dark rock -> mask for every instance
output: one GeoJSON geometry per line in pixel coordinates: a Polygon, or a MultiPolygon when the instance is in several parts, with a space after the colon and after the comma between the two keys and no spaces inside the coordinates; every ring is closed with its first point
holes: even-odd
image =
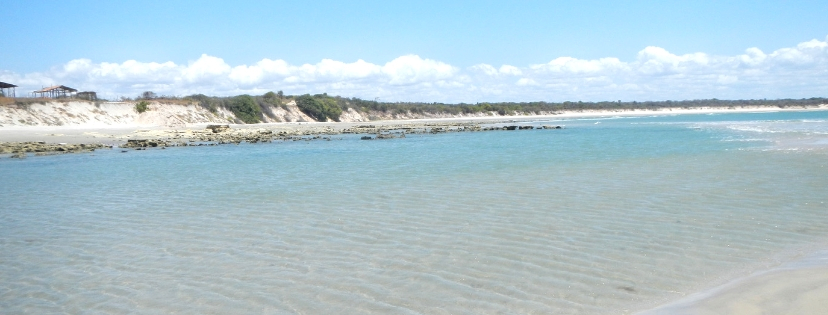
{"type": "Polygon", "coordinates": [[[219,133],[224,132],[230,129],[230,126],[228,125],[209,125],[205,128],[212,131],[214,133],[219,133]]]}

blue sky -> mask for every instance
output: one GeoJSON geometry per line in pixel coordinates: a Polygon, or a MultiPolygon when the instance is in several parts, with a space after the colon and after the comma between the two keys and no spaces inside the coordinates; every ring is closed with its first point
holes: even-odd
{"type": "Polygon", "coordinates": [[[828,1],[451,1],[315,1],[36,1],[6,0],[0,13],[0,29],[4,30],[0,52],[0,81],[16,83],[24,92],[55,83],[86,90],[95,90],[106,96],[134,96],[146,89],[168,95],[204,94],[213,95],[259,94],[271,90],[284,90],[287,94],[322,93],[397,101],[478,101],[649,100],[711,98],[796,98],[828,95],[828,18],[828,1]]]}

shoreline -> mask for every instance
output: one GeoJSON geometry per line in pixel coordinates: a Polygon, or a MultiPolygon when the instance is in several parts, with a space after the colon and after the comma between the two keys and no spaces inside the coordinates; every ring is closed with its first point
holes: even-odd
{"type": "MultiPolygon", "coordinates": [[[[361,126],[374,126],[379,130],[402,126],[419,127],[430,124],[440,124],[450,127],[459,127],[474,125],[517,123],[542,119],[547,119],[553,124],[558,120],[577,118],[613,117],[708,114],[766,112],[795,111],[817,111],[828,110],[828,105],[805,107],[791,107],[781,108],[774,106],[758,106],[727,108],[704,107],[700,108],[666,108],[654,110],[587,110],[567,111],[546,115],[494,116],[474,116],[367,121],[361,122],[292,122],[245,124],[228,124],[233,131],[250,130],[266,130],[296,135],[328,135],[340,133],[345,130],[361,126]]],[[[118,145],[124,143],[129,139],[161,139],[165,134],[180,133],[188,131],[197,132],[214,123],[195,123],[181,126],[173,126],[137,124],[97,124],[54,126],[8,126],[0,127],[0,143],[21,142],[36,142],[78,144],[97,144],[118,145]]]]}
{"type": "Polygon", "coordinates": [[[684,296],[656,307],[632,313],[638,315],[667,315],[748,314],[819,314],[825,308],[825,301],[828,297],[828,249],[821,249],[798,259],[784,263],[778,266],[733,279],[723,284],[684,296]]]}

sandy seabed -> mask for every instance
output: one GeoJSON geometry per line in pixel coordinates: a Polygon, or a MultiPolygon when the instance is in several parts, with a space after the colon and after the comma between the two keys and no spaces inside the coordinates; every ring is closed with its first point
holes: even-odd
{"type": "MultiPolygon", "coordinates": [[[[826,314],[828,307],[828,252],[822,252],[817,255],[729,282],[724,285],[705,291],[689,295],[682,299],[641,313],[646,315],[659,314],[826,314]]],[[[296,131],[341,130],[362,125],[386,126],[399,125],[418,125],[432,123],[484,123],[514,122],[549,119],[554,123],[555,119],[631,116],[765,112],[816,110],[828,110],[828,104],[815,107],[804,108],[742,107],[733,109],[721,108],[672,108],[656,110],[599,110],[567,111],[552,115],[524,116],[495,116],[400,120],[390,120],[363,122],[320,123],[315,122],[268,123],[249,125],[229,125],[234,129],[259,129],[296,131]]],[[[0,127],[0,142],[42,141],[49,143],[103,143],[117,145],[131,139],[160,137],[172,131],[203,130],[207,123],[189,124],[182,126],[145,125],[131,124],[54,126],[12,126],[0,127]]]]}

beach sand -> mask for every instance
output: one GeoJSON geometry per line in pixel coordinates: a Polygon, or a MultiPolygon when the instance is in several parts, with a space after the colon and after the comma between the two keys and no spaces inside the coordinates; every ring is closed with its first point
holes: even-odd
{"type": "Polygon", "coordinates": [[[761,314],[828,314],[828,251],[822,251],[804,259],[795,261],[773,269],[756,273],[747,277],[735,280],[707,291],[690,295],[680,300],[654,309],[639,313],[639,315],[677,315],[738,314],[748,315],[761,314]]]}

